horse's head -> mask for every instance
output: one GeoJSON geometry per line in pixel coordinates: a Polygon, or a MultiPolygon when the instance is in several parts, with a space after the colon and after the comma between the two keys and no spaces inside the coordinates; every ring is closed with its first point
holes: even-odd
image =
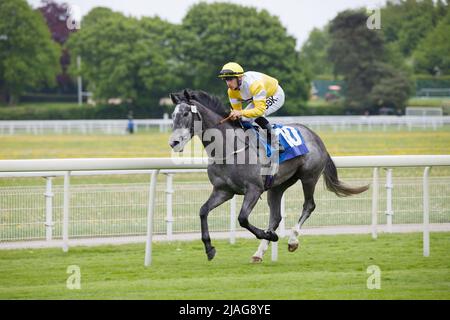
{"type": "Polygon", "coordinates": [[[176,152],[182,152],[186,144],[191,140],[194,135],[194,124],[195,118],[194,113],[197,113],[196,106],[191,103],[191,98],[189,90],[185,90],[181,93],[173,93],[169,95],[172,101],[176,106],[174,111],[172,115],[173,123],[173,131],[169,139],[169,144],[172,149],[176,152]]]}

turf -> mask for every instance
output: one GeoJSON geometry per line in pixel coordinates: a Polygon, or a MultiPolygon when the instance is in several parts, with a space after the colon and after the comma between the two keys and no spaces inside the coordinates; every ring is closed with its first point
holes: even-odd
{"type": "MultiPolygon", "coordinates": [[[[142,132],[134,135],[58,135],[54,134],[42,135],[5,135],[1,137],[0,159],[72,158],[145,157],[171,157],[171,151],[168,145],[169,133],[142,132]]],[[[413,131],[401,130],[386,130],[364,131],[348,130],[335,132],[331,130],[322,129],[317,132],[323,140],[330,154],[336,156],[361,155],[393,155],[416,154],[450,154],[450,127],[442,127],[435,131],[428,129],[417,128],[413,131]]],[[[190,150],[188,145],[184,150],[190,150]]]]}
{"type": "Polygon", "coordinates": [[[201,241],[164,243],[154,243],[153,265],[147,269],[143,267],[144,245],[138,244],[132,245],[71,248],[67,254],[58,249],[47,249],[0,251],[0,299],[450,299],[450,233],[431,233],[431,255],[427,258],[422,256],[422,236],[418,233],[408,234],[383,234],[376,240],[372,240],[369,235],[313,236],[302,236],[300,250],[292,254],[286,251],[286,239],[281,239],[278,262],[270,262],[270,249],[263,264],[253,265],[249,261],[258,244],[256,240],[239,239],[234,246],[224,241],[214,241],[217,251],[217,257],[211,262],[206,261],[201,241]],[[66,288],[66,281],[69,276],[66,272],[69,265],[79,265],[81,273],[81,290],[70,290],[66,288]],[[376,264],[381,270],[381,290],[368,290],[367,285],[368,276],[367,268],[376,264]]]}
{"type": "MultiPolygon", "coordinates": [[[[132,136],[127,135],[29,135],[1,136],[0,149],[0,159],[37,159],[60,158],[107,158],[130,157],[171,157],[171,152],[167,144],[169,133],[155,133],[141,132],[132,136]]],[[[331,156],[372,155],[443,154],[450,154],[450,127],[446,126],[435,130],[417,128],[413,131],[380,130],[359,132],[354,130],[341,131],[335,132],[325,129],[317,131],[323,140],[331,156]]],[[[129,176],[98,176],[94,178],[84,177],[75,177],[71,180],[73,184],[90,183],[129,183],[129,176]]],[[[19,186],[42,185],[42,179],[32,178],[9,178],[0,180],[0,186],[19,186]]],[[[371,178],[372,170],[362,169],[354,169],[344,170],[340,169],[339,174],[343,177],[358,177],[371,178]]],[[[422,169],[408,169],[395,169],[395,176],[417,177],[422,175],[422,169]]],[[[431,175],[437,177],[450,175],[450,168],[445,167],[441,168],[436,167],[431,171],[431,175]]],[[[132,177],[133,182],[148,182],[148,178],[145,174],[132,177]]],[[[196,175],[185,175],[190,182],[196,175]]],[[[55,183],[62,183],[62,179],[57,179],[55,183]]],[[[204,154],[191,154],[195,156],[201,156],[204,154]]],[[[185,149],[189,151],[189,144],[185,149]]]]}
{"type": "MultiPolygon", "coordinates": [[[[426,259],[421,254],[421,234],[382,235],[375,241],[364,235],[302,237],[302,249],[292,255],[286,251],[286,240],[281,241],[278,263],[272,263],[268,257],[262,265],[251,265],[248,260],[258,245],[257,240],[239,240],[233,247],[224,241],[214,241],[219,254],[213,262],[207,262],[200,241],[190,242],[154,243],[154,265],[150,268],[143,268],[143,245],[133,245],[72,248],[67,255],[56,249],[0,251],[0,299],[378,299],[450,299],[450,233],[432,233],[431,238],[431,256],[426,259]],[[82,275],[81,290],[66,289],[67,269],[69,265],[80,265],[82,275]],[[367,290],[366,283],[368,275],[366,271],[369,265],[378,265],[381,269],[381,290],[367,290]]],[[[168,134],[141,132],[132,136],[31,135],[1,136],[0,159],[15,159],[86,157],[165,157],[170,155],[167,145],[168,134]]],[[[318,132],[332,155],[419,154],[450,154],[450,129],[445,127],[435,131],[417,128],[413,131],[380,130],[369,132],[323,130],[318,132]]],[[[148,175],[135,176],[73,177],[72,184],[127,183],[148,183],[148,175]]],[[[42,178],[2,179],[0,186],[44,186],[42,178]]],[[[371,170],[352,169],[338,171],[341,177],[371,178],[371,170]]],[[[421,169],[394,169],[394,177],[417,177],[421,177],[421,169]]],[[[434,168],[431,172],[433,177],[449,177],[450,168],[434,168]]],[[[179,175],[179,179],[185,181],[205,181],[204,177],[193,175],[179,175]]],[[[61,185],[62,180],[57,178],[54,185],[61,185]]],[[[194,215],[195,225],[198,226],[198,217],[194,215]]]]}

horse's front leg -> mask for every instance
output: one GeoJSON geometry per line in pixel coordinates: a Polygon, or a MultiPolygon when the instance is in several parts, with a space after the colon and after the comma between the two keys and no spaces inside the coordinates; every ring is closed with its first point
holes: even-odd
{"type": "Polygon", "coordinates": [[[234,194],[227,191],[219,190],[214,188],[209,198],[201,208],[200,211],[201,228],[202,240],[204,244],[206,253],[209,261],[214,258],[216,252],[214,247],[211,244],[210,234],[209,234],[207,218],[210,211],[232,198],[234,194]]]}
{"type": "Polygon", "coordinates": [[[253,188],[249,188],[245,194],[241,210],[240,211],[238,219],[241,227],[245,228],[255,235],[259,239],[265,239],[271,241],[277,241],[278,239],[275,233],[270,232],[266,232],[250,224],[248,218],[259,198],[264,191],[259,189],[253,188]]]}

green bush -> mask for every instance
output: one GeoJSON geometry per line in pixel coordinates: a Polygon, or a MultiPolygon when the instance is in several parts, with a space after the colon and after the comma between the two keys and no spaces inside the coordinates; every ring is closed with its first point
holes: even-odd
{"type": "Polygon", "coordinates": [[[95,106],[85,105],[79,106],[75,104],[64,104],[45,104],[25,105],[14,107],[0,107],[0,120],[65,120],[88,119],[122,119],[126,118],[129,111],[133,111],[134,118],[159,118],[162,116],[155,116],[155,113],[162,114],[164,110],[160,107],[156,108],[142,107],[133,106],[124,104],[120,105],[99,105],[95,106]]]}
{"type": "MultiPolygon", "coordinates": [[[[50,93],[52,94],[42,93],[26,93],[28,94],[21,95],[20,98],[20,103],[72,103],[76,103],[78,100],[78,96],[75,94],[58,94],[50,93]]],[[[85,97],[82,101],[86,101],[85,97]]]]}
{"type": "Polygon", "coordinates": [[[419,75],[414,75],[414,79],[416,84],[416,92],[420,92],[420,89],[427,88],[450,88],[450,76],[432,76],[428,75],[418,74],[419,75]]]}
{"type": "Polygon", "coordinates": [[[307,107],[302,110],[303,114],[298,114],[302,116],[317,115],[342,115],[346,114],[346,109],[342,101],[331,102],[327,102],[323,100],[317,101],[309,101],[307,107]]]}

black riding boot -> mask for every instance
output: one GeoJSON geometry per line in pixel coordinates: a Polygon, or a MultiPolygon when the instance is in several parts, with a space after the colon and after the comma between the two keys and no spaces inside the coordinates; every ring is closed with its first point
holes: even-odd
{"type": "MultiPolygon", "coordinates": [[[[272,146],[272,136],[273,132],[272,131],[272,127],[269,122],[265,117],[260,117],[256,119],[255,120],[255,121],[261,128],[266,130],[267,134],[267,144],[270,146],[272,146]]],[[[278,139],[275,137],[277,144],[278,145],[273,147],[278,147],[279,153],[281,153],[285,151],[283,145],[279,143],[278,139]]]]}
{"type": "MultiPolygon", "coordinates": [[[[272,146],[272,128],[270,124],[267,119],[263,117],[258,117],[260,118],[255,119],[255,122],[263,129],[267,130],[267,143],[271,148],[272,146]]],[[[274,180],[274,175],[272,174],[268,174],[265,179],[264,186],[265,190],[267,190],[271,188],[273,184],[274,180]]],[[[275,137],[276,141],[275,141],[277,146],[274,148],[278,147],[279,154],[280,153],[284,151],[284,150],[283,146],[278,141],[277,137],[275,137]]],[[[276,161],[273,158],[273,153],[271,157],[272,161],[276,161]]],[[[272,169],[273,162],[270,169],[271,171],[272,169]]]]}

